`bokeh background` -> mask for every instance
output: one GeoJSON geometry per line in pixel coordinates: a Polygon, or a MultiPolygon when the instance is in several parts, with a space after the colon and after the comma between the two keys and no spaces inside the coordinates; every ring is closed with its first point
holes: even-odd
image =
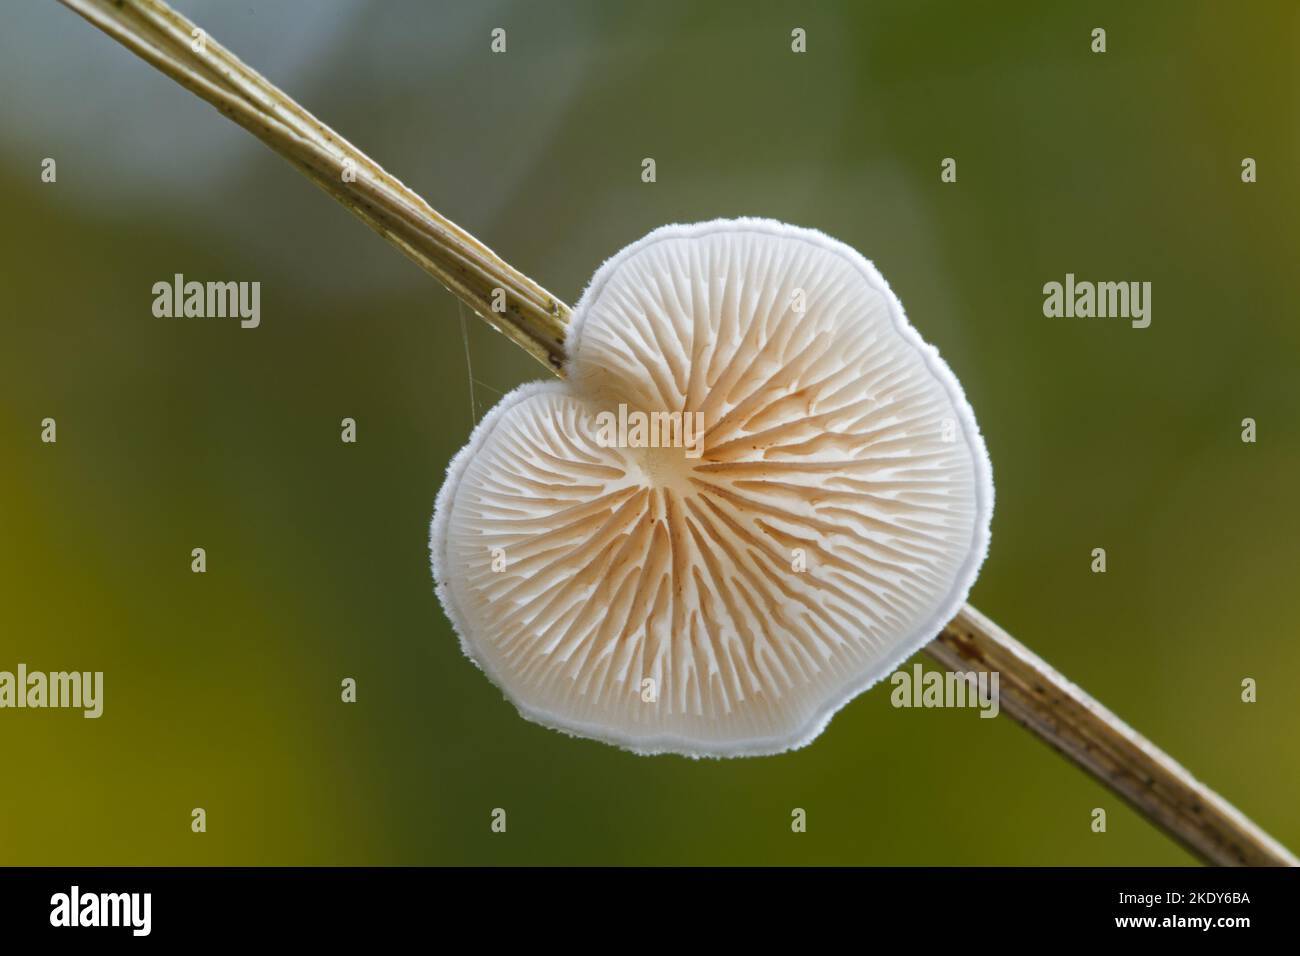
{"type": "MultiPolygon", "coordinates": [[[[0,669],[104,670],[105,714],[97,722],[68,711],[0,711],[0,864],[478,864],[483,863],[1186,864],[1190,856],[1009,720],[980,720],[974,711],[894,710],[881,686],[850,704],[809,748],[777,757],[720,762],[638,757],[527,724],[460,652],[431,588],[426,527],[445,466],[473,424],[456,300],[259,143],[53,1],[6,4],[0,54],[0,669]],[[262,282],[262,324],[154,318],[151,285],[174,275],[262,282]],[[358,420],[358,444],[340,443],[342,417],[358,420]],[[190,550],[207,548],[208,573],[190,573],[190,550]],[[44,417],[58,419],[57,445],[39,442],[44,417]],[[508,833],[489,832],[492,808],[508,810],[508,833]],[[340,703],[342,678],[358,680],[358,703],[340,703]],[[207,809],[208,833],[190,832],[191,808],[207,809]],[[1093,807],[1109,810],[1108,833],[1090,831],[1093,807]],[[807,810],[808,833],[791,833],[791,808],[807,810]],[[40,182],[42,158],[57,159],[57,183],[40,182]]],[[[1300,845],[1300,585],[1300,330],[1296,286],[1300,246],[1300,6],[1293,2],[1035,3],[413,2],[189,2],[176,6],[520,268],[571,303],[602,260],[660,223],[758,214],[824,230],[872,258],[961,379],[990,445],[998,494],[992,549],[971,600],[1294,848],[1300,845]],[[1153,282],[1153,325],[1043,318],[1041,287],[1064,276],[1153,282]],[[489,30],[507,28],[508,53],[489,53],[489,30]],[[1092,548],[1107,548],[1109,573],[1090,573],[1092,548]],[[1108,29],[1108,53],[1089,52],[1094,26],[1108,29]],[[940,183],[939,162],[957,158],[958,183],[940,183]],[[1244,156],[1258,160],[1259,183],[1240,182],[1244,156]],[[1258,680],[1258,703],[1240,702],[1242,678],[1258,680]],[[791,28],[807,30],[808,53],[790,52],[791,28]],[[640,182],[642,158],[657,159],[658,182],[640,182]],[[1258,420],[1258,443],[1239,440],[1245,416],[1258,420]]],[[[479,410],[542,369],[471,315],[468,329],[479,410]]]]}

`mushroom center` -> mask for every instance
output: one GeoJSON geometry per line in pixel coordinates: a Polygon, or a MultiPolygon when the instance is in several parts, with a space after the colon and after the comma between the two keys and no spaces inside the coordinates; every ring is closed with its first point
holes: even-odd
{"type": "Polygon", "coordinates": [[[697,490],[691,479],[699,459],[688,457],[689,449],[674,447],[643,447],[629,450],[633,461],[640,471],[646,485],[672,491],[684,497],[692,496],[697,490]]]}

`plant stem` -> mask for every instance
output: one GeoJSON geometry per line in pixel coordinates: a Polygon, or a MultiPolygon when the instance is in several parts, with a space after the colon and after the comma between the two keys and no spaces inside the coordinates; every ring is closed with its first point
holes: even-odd
{"type": "Polygon", "coordinates": [[[431,208],[426,201],[177,12],[158,0],[61,0],[64,4],[262,140],[424,269],[487,321],[558,375],[562,370],[568,309],[556,297],[502,260],[485,245],[431,208]],[[493,311],[494,291],[504,290],[504,311],[493,311]]]}
{"type": "MultiPolygon", "coordinates": [[[[527,276],[514,269],[474,237],[432,209],[426,201],[161,0],[59,0],[80,15],[258,137],[443,284],[450,292],[558,375],[562,375],[569,308],[527,276]],[[505,312],[493,311],[493,292],[505,290],[505,312]]],[[[967,605],[925,650],[951,671],[999,673],[1001,709],[1110,789],[1206,862],[1224,865],[1300,865],[1295,856],[1165,754],[973,608],[967,605]]]]}
{"type": "Polygon", "coordinates": [[[1291,853],[1211,789],[1198,781],[1183,767],[973,607],[967,604],[924,651],[949,671],[999,673],[1000,709],[1106,786],[1203,860],[1217,865],[1300,865],[1291,853]]]}

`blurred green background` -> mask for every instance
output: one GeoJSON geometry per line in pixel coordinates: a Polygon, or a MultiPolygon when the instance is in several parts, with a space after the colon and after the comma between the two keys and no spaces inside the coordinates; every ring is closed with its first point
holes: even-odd
{"type": "MultiPolygon", "coordinates": [[[[0,670],[104,670],[104,713],[0,710],[0,864],[854,863],[873,864],[1186,864],[1189,855],[1008,719],[980,720],[974,711],[894,710],[880,686],[846,707],[811,747],[779,757],[718,762],[639,757],[527,724],[459,651],[430,584],[426,527],[445,466],[472,426],[456,300],[247,134],[52,1],[7,5],[0,37],[0,465],[0,670]],[[153,317],[151,285],[174,275],[262,282],[262,326],[153,317]],[[342,417],[357,419],[359,443],[340,443],[342,417]],[[190,573],[191,548],[207,548],[208,573],[190,573]],[[1090,832],[1092,807],[1108,809],[1108,833],[1090,832]],[[58,419],[57,445],[39,442],[44,417],[58,419]],[[340,703],[342,678],[358,680],[358,703],[340,703]],[[208,833],[190,832],[192,807],[207,809],[208,833]],[[507,809],[508,833],[489,832],[494,807],[507,809]],[[808,833],[790,832],[793,807],[807,810],[808,833]],[[57,183],[40,182],[42,158],[57,159],[57,183]]],[[[1300,5],[1293,2],[1096,4],[569,2],[194,2],[176,6],[517,266],[572,303],[599,262],[659,224],[725,216],[764,215],[823,230],[871,257],[963,382],[990,447],[997,487],[993,545],[971,600],[1292,847],[1300,846],[1300,586],[1300,335],[1295,284],[1300,251],[1300,5]],[[1069,271],[1084,279],[1152,281],[1153,324],[1044,318],[1041,287],[1069,271]],[[1089,572],[1092,548],[1107,548],[1109,573],[1089,572]],[[489,32],[507,29],[508,53],[489,53],[489,32]],[[939,162],[957,158],[958,183],[940,183],[939,162]],[[1258,160],[1258,184],[1239,181],[1244,156],[1258,160]],[[1239,701],[1243,677],[1259,681],[1258,703],[1239,701]],[[1108,53],[1089,52],[1095,26],[1108,30],[1108,53]],[[790,52],[792,28],[807,30],[808,53],[790,52]],[[1258,443],[1239,440],[1245,416],[1258,420],[1258,443]],[[656,158],[658,182],[640,182],[642,158],[656,158]]],[[[472,316],[469,335],[480,410],[542,369],[472,316]]]]}

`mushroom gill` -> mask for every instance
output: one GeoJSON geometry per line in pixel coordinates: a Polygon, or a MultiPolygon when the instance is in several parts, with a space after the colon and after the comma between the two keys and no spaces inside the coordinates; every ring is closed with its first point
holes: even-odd
{"type": "Polygon", "coordinates": [[[989,462],[971,410],[948,367],[908,324],[901,306],[875,268],[850,248],[821,234],[765,220],[733,220],[658,229],[602,265],[576,307],[567,345],[568,380],[522,386],[493,408],[452,464],[435,509],[430,546],[438,594],[469,655],[529,720],[641,752],[720,756],[779,752],[811,741],[838,708],[888,673],[937,633],[965,599],[986,551],[993,496],[989,462]]]}

